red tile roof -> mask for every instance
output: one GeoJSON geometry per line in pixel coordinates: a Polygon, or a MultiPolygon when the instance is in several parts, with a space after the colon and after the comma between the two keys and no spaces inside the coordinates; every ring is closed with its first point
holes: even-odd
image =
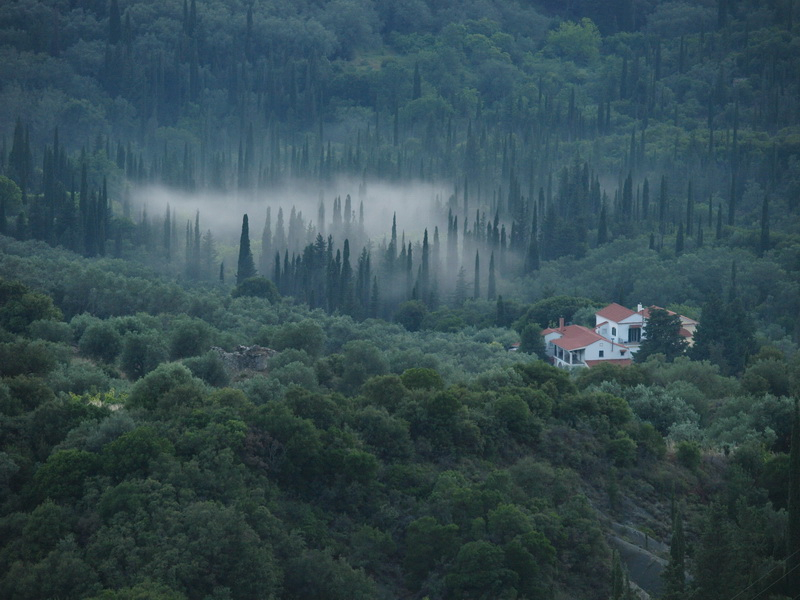
{"type": "Polygon", "coordinates": [[[584,348],[597,341],[608,341],[606,338],[585,327],[577,325],[570,325],[561,330],[563,337],[553,340],[552,343],[568,351],[584,348]]]}
{"type": "Polygon", "coordinates": [[[656,309],[666,311],[668,315],[676,315],[676,313],[667,309],[654,305],[653,306],[647,307],[640,311],[639,312],[645,319],[649,318],[651,309],[656,309]]]}
{"type": "Polygon", "coordinates": [[[637,313],[629,309],[616,303],[612,303],[599,311],[595,314],[605,319],[618,323],[637,313]]]}
{"type": "Polygon", "coordinates": [[[586,360],[585,362],[588,367],[593,367],[599,364],[603,364],[605,363],[609,364],[613,364],[621,366],[628,366],[632,364],[632,359],[610,359],[606,360],[586,360]]]}

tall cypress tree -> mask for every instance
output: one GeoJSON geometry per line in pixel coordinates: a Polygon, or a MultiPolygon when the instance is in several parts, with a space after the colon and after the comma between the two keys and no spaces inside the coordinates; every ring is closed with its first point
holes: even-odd
{"type": "Polygon", "coordinates": [[[488,278],[488,282],[487,299],[491,300],[495,299],[496,295],[496,281],[495,266],[494,253],[492,253],[490,257],[489,271],[488,278]]]}
{"type": "Polygon", "coordinates": [[[480,262],[479,253],[480,252],[476,251],[475,259],[474,276],[474,283],[473,298],[477,300],[480,298],[480,262]]]}
{"type": "Polygon", "coordinates": [[[598,232],[597,247],[602,246],[608,242],[607,216],[605,204],[603,204],[601,210],[599,219],[598,232]]]}
{"type": "Polygon", "coordinates": [[[789,465],[788,518],[786,574],[786,593],[791,596],[800,588],[800,409],[797,398],[795,398],[789,465]]]}
{"type": "Polygon", "coordinates": [[[109,12],[109,44],[114,45],[120,41],[122,31],[119,5],[117,0],[111,0],[109,12]]]}
{"type": "Polygon", "coordinates": [[[676,510],[670,546],[670,560],[663,574],[665,589],[664,600],[680,600],[684,597],[685,585],[685,544],[681,512],[676,510]]]}
{"type": "Polygon", "coordinates": [[[238,257],[236,281],[237,285],[243,282],[243,281],[256,275],[256,271],[253,257],[250,246],[248,214],[244,214],[243,219],[240,240],[239,257],[238,257]]]}
{"type": "Polygon", "coordinates": [[[763,256],[766,251],[769,250],[770,242],[769,217],[769,199],[768,195],[765,195],[762,205],[761,226],[759,249],[759,256],[763,256]]]}

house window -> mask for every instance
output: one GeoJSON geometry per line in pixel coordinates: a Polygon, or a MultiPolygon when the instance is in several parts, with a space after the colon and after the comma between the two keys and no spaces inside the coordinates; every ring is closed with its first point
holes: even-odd
{"type": "Polygon", "coordinates": [[[616,327],[612,327],[611,330],[612,337],[617,335],[617,332],[616,327]]]}
{"type": "Polygon", "coordinates": [[[630,328],[628,334],[628,342],[640,342],[641,338],[641,328],[630,328]]]}
{"type": "Polygon", "coordinates": [[[599,358],[603,358],[604,356],[604,350],[599,350],[599,358]]]}

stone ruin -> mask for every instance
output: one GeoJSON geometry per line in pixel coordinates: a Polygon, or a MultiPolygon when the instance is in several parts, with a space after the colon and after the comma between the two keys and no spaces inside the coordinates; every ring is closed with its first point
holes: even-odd
{"type": "Polygon", "coordinates": [[[232,352],[227,352],[221,348],[217,347],[212,347],[213,351],[217,352],[229,373],[234,374],[244,371],[258,371],[262,372],[267,371],[269,360],[278,352],[272,349],[256,345],[250,346],[244,346],[240,345],[232,352]]]}

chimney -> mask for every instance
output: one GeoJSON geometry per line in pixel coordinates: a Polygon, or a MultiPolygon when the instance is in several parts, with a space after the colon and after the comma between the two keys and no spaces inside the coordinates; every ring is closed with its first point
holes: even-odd
{"type": "Polygon", "coordinates": [[[563,317],[560,317],[559,320],[559,330],[564,330],[565,326],[563,317]]]}
{"type": "Polygon", "coordinates": [[[638,303],[637,308],[637,312],[639,312],[641,313],[643,309],[643,305],[640,303],[638,303]]]}

